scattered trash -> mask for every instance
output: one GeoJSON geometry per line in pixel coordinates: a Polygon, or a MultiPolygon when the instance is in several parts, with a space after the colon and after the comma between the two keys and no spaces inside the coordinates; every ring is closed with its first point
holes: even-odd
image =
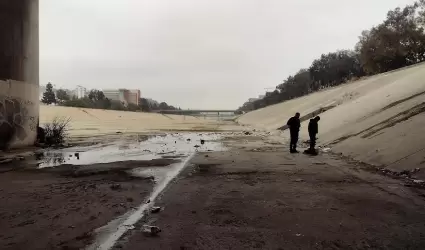
{"type": "Polygon", "coordinates": [[[248,131],[245,131],[244,134],[247,135],[251,135],[252,133],[248,131]]]}
{"type": "Polygon", "coordinates": [[[412,181],[416,184],[423,184],[425,181],[421,180],[414,180],[412,181]]]}
{"type": "Polygon", "coordinates": [[[143,226],[142,230],[145,235],[148,236],[157,236],[161,231],[162,230],[158,227],[157,226],[143,225],[143,226]]]}
{"type": "Polygon", "coordinates": [[[79,160],[79,158],[80,154],[78,153],[76,153],[74,154],[77,159],[79,160]]]}
{"type": "Polygon", "coordinates": [[[198,145],[193,146],[196,148],[197,148],[201,147],[198,145]]]}
{"type": "Polygon", "coordinates": [[[161,211],[161,207],[156,206],[151,208],[151,213],[155,214],[160,212],[161,211]]]}
{"type": "Polygon", "coordinates": [[[297,238],[298,237],[302,236],[302,234],[296,234],[297,238]]]}
{"type": "Polygon", "coordinates": [[[117,190],[121,189],[121,185],[119,184],[113,184],[109,187],[113,190],[117,190]]]}
{"type": "Polygon", "coordinates": [[[132,225],[123,225],[130,230],[133,230],[135,227],[132,225]]]}
{"type": "Polygon", "coordinates": [[[200,141],[202,145],[205,144],[205,140],[201,139],[200,141]]]}
{"type": "Polygon", "coordinates": [[[332,149],[328,147],[325,148],[323,148],[322,151],[325,152],[325,153],[330,151],[332,149]]]}
{"type": "Polygon", "coordinates": [[[14,158],[14,160],[19,161],[21,161],[25,159],[23,156],[18,156],[14,158]]]}

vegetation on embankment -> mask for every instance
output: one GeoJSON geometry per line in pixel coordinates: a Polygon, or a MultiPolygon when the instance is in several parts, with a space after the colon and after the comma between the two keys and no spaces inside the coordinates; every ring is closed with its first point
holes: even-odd
{"type": "Polygon", "coordinates": [[[397,8],[388,12],[387,17],[383,22],[369,30],[363,31],[356,46],[353,50],[343,50],[324,54],[313,62],[309,68],[301,69],[294,75],[289,77],[276,87],[273,92],[267,92],[264,98],[253,102],[247,102],[238,110],[247,112],[303,96],[320,90],[326,88],[335,86],[367,76],[378,74],[418,63],[425,60],[425,34],[424,30],[425,20],[425,0],[419,0],[419,1],[404,8],[397,8]]]}

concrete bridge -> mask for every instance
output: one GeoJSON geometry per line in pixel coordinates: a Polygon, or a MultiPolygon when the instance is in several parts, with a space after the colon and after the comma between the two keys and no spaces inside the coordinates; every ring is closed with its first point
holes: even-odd
{"type": "Polygon", "coordinates": [[[0,148],[25,146],[34,144],[36,139],[39,110],[39,18],[39,0],[0,0],[0,107],[0,148]]]}
{"type": "Polygon", "coordinates": [[[221,113],[231,113],[233,114],[237,111],[235,110],[157,110],[159,111],[155,111],[155,112],[163,114],[170,114],[187,115],[191,115],[196,114],[196,115],[208,113],[213,113],[213,114],[217,113],[218,115],[221,113]]]}

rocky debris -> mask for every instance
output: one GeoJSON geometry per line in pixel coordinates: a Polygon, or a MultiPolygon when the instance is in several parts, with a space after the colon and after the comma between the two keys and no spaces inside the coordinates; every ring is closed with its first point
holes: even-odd
{"type": "Polygon", "coordinates": [[[157,236],[161,231],[161,229],[159,227],[155,226],[147,225],[143,225],[142,229],[143,233],[147,236],[157,236]]]}
{"type": "Polygon", "coordinates": [[[247,135],[251,135],[252,133],[248,131],[245,131],[244,134],[247,135]]]}
{"type": "Polygon", "coordinates": [[[193,147],[198,148],[200,147],[200,145],[196,145],[193,147]]]}
{"type": "Polygon", "coordinates": [[[122,188],[121,185],[122,184],[113,184],[109,187],[113,190],[120,190],[122,188]]]}
{"type": "Polygon", "coordinates": [[[187,140],[188,142],[192,140],[190,139],[189,137],[187,140]]]}
{"type": "Polygon", "coordinates": [[[155,214],[160,212],[161,211],[161,207],[157,206],[155,206],[151,208],[151,213],[155,214]]]}
{"type": "Polygon", "coordinates": [[[0,164],[4,164],[12,162],[12,159],[0,159],[0,164]]]}
{"type": "Polygon", "coordinates": [[[202,145],[205,144],[205,140],[201,139],[200,141],[202,145]]]}

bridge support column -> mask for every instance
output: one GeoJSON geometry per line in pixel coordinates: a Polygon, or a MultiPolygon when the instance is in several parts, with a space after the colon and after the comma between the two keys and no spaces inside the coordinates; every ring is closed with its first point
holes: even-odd
{"type": "Polygon", "coordinates": [[[11,148],[33,145],[36,139],[39,114],[39,6],[39,0],[4,0],[0,2],[0,111],[0,149],[11,148]]]}

